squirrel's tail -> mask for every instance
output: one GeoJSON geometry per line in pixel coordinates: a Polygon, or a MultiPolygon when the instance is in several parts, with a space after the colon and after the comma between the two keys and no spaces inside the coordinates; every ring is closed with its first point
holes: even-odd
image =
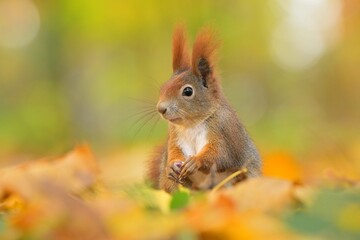
{"type": "Polygon", "coordinates": [[[157,189],[159,189],[159,182],[162,166],[164,162],[166,159],[166,148],[165,146],[161,146],[156,148],[152,156],[148,161],[147,164],[147,170],[145,179],[147,183],[148,183],[153,187],[157,189]]]}

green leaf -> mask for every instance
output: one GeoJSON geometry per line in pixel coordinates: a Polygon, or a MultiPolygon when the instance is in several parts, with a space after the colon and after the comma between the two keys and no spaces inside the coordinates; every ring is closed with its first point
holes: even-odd
{"type": "Polygon", "coordinates": [[[179,191],[175,192],[171,200],[170,205],[170,209],[173,210],[177,210],[185,208],[187,206],[188,206],[190,200],[190,196],[188,192],[182,191],[179,191]]]}

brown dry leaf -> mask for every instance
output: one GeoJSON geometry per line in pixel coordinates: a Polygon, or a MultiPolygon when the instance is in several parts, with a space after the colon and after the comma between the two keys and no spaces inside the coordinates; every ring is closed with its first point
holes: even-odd
{"type": "Polygon", "coordinates": [[[9,221],[11,226],[19,231],[26,236],[27,234],[33,238],[42,239],[110,239],[104,221],[100,212],[87,203],[70,195],[66,189],[52,182],[43,182],[33,186],[39,191],[39,195],[27,202],[22,211],[18,213],[9,216],[9,221]]]}
{"type": "Polygon", "coordinates": [[[84,145],[77,148],[64,157],[52,161],[40,160],[11,167],[0,170],[0,196],[4,197],[12,193],[16,193],[26,198],[36,195],[36,190],[30,186],[35,182],[41,182],[50,181],[58,183],[61,186],[71,192],[79,192],[91,186],[96,182],[99,173],[99,169],[88,146],[84,145]]]}
{"type": "Polygon", "coordinates": [[[302,191],[305,187],[291,181],[266,177],[250,179],[237,185],[233,188],[225,189],[208,194],[208,198],[195,202],[185,214],[185,218],[190,228],[202,237],[206,239],[304,239],[304,238],[288,230],[274,214],[284,210],[291,206],[296,204],[303,200],[302,198],[308,196],[302,191]]]}
{"type": "Polygon", "coordinates": [[[284,210],[288,206],[297,204],[303,200],[299,195],[298,192],[302,192],[301,197],[306,198],[307,196],[301,190],[305,188],[304,186],[287,180],[265,177],[249,179],[235,186],[234,188],[221,190],[218,195],[211,195],[215,200],[219,197],[227,197],[233,201],[237,211],[240,212],[252,211],[257,212],[274,212],[284,210]]]}
{"type": "Polygon", "coordinates": [[[224,226],[224,232],[228,239],[244,239],[251,240],[272,239],[283,240],[294,239],[301,239],[301,237],[291,232],[284,227],[280,221],[272,217],[268,216],[264,214],[256,214],[252,212],[247,212],[240,215],[234,215],[229,219],[229,223],[224,226]]]}
{"type": "Polygon", "coordinates": [[[78,239],[82,238],[87,239],[109,239],[107,231],[101,214],[94,208],[84,201],[74,196],[73,194],[80,194],[89,187],[93,187],[98,178],[99,170],[90,150],[87,146],[80,146],[65,156],[52,161],[40,160],[0,170],[0,193],[1,199],[0,206],[0,210],[12,213],[7,215],[7,223],[13,229],[19,231],[23,237],[30,236],[37,239],[65,239],[74,238],[78,239]]]}
{"type": "Polygon", "coordinates": [[[326,180],[327,180],[326,183],[340,187],[345,187],[360,188],[360,178],[358,177],[353,177],[343,174],[345,173],[340,173],[337,171],[331,168],[330,168],[323,170],[323,174],[326,180]]]}
{"type": "Polygon", "coordinates": [[[185,218],[190,228],[199,234],[203,239],[300,239],[299,237],[285,228],[280,221],[275,218],[268,215],[263,212],[252,211],[251,209],[245,210],[240,213],[238,204],[235,199],[222,193],[216,193],[217,197],[212,196],[210,202],[199,202],[191,207],[186,213],[185,218]]]}

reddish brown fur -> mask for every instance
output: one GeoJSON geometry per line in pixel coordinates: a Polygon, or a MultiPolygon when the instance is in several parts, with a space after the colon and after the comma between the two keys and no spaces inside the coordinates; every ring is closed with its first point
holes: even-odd
{"type": "Polygon", "coordinates": [[[192,57],[192,69],[194,74],[198,76],[199,76],[199,74],[197,70],[198,68],[198,63],[201,58],[206,59],[209,63],[210,67],[212,71],[210,77],[213,77],[215,72],[216,59],[217,51],[220,45],[220,41],[215,37],[215,33],[210,29],[209,28],[205,28],[201,31],[200,31],[196,38],[193,46],[192,57]]]}
{"type": "Polygon", "coordinates": [[[147,165],[148,165],[147,170],[146,177],[147,179],[146,180],[154,186],[152,187],[159,188],[160,167],[161,165],[162,156],[164,151],[164,147],[162,146],[154,150],[154,152],[147,165]]]}
{"type": "Polygon", "coordinates": [[[173,77],[171,82],[167,82],[161,87],[160,92],[160,98],[158,99],[162,100],[165,98],[167,98],[176,95],[180,88],[184,83],[183,79],[182,79],[185,73],[186,72],[183,72],[173,77]]]}
{"type": "Polygon", "coordinates": [[[186,40],[185,31],[183,26],[180,25],[176,27],[176,28],[173,35],[173,47],[172,51],[173,57],[173,70],[174,72],[179,71],[181,71],[189,68],[190,66],[189,58],[186,46],[186,40]]]}
{"type": "MultiPolygon", "coordinates": [[[[188,55],[185,48],[186,43],[184,29],[179,26],[175,31],[173,41],[173,66],[174,74],[161,88],[158,106],[159,111],[165,119],[169,120],[169,131],[168,138],[162,150],[155,156],[150,165],[149,179],[155,186],[168,192],[172,192],[176,190],[179,183],[191,189],[210,189],[231,174],[244,167],[248,169],[246,176],[242,176],[235,181],[239,181],[247,177],[255,177],[261,175],[261,159],[254,144],[237,118],[236,114],[224,97],[215,70],[216,51],[220,43],[210,29],[204,29],[197,35],[192,52],[192,66],[190,66],[188,55]],[[206,144],[197,153],[190,153],[179,141],[190,132],[198,126],[205,126],[206,134],[206,144]],[[181,91],[187,84],[193,88],[195,94],[190,98],[185,98],[181,91]],[[179,161],[183,163],[179,172],[173,168],[179,161]],[[166,112],[159,110],[165,108],[166,112]]],[[[196,140],[189,140],[191,144],[196,145],[196,140]]]]}

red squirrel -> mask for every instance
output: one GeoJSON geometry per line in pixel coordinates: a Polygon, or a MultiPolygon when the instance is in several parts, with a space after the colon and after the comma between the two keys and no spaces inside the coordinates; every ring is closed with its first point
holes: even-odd
{"type": "Polygon", "coordinates": [[[187,50],[185,32],[183,27],[177,27],[174,32],[173,37],[172,61],[173,73],[169,80],[164,83],[160,90],[160,95],[157,105],[157,109],[161,116],[169,123],[167,141],[150,161],[149,171],[147,178],[155,187],[170,193],[178,190],[178,184],[194,190],[206,190],[214,187],[231,174],[243,168],[247,169],[246,176],[240,176],[227,184],[232,185],[245,178],[260,176],[262,163],[256,147],[243,126],[238,119],[236,113],[230,106],[225,97],[221,88],[219,78],[216,72],[215,56],[219,43],[210,29],[204,29],[198,33],[193,46],[191,60],[187,50]]]}

